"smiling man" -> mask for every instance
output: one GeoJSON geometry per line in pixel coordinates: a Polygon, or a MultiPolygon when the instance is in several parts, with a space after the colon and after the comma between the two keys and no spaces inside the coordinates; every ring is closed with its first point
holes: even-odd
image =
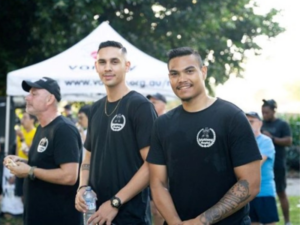
{"type": "Polygon", "coordinates": [[[170,83],[174,92],[182,100],[182,105],[159,117],[155,122],[152,134],[150,149],[147,159],[150,169],[150,179],[152,196],[158,209],[169,225],[195,225],[211,224],[234,225],[245,225],[250,223],[248,202],[255,197],[259,190],[260,180],[260,163],[261,157],[251,128],[242,110],[227,101],[209,96],[206,91],[205,84],[207,69],[203,64],[200,55],[192,49],[187,47],[170,50],[168,65],[170,83]]]}
{"type": "Polygon", "coordinates": [[[120,42],[108,41],[100,44],[95,65],[98,74],[106,89],[107,96],[96,102],[91,107],[88,124],[88,130],[85,143],[84,145],[86,149],[85,156],[82,164],[80,178],[80,187],[76,197],[76,208],[83,213],[87,209],[82,196],[87,185],[90,185],[97,195],[97,211],[90,219],[89,224],[109,225],[113,224],[120,225],[129,225],[133,224],[146,225],[151,225],[149,198],[149,191],[147,187],[149,183],[149,171],[148,166],[145,160],[149,150],[151,129],[157,114],[152,104],[142,95],[134,91],[129,90],[125,81],[125,77],[130,67],[130,63],[127,58],[127,52],[120,42]]]}

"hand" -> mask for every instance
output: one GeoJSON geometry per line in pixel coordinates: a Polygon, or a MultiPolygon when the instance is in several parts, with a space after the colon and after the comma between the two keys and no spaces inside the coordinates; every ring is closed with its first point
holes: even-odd
{"type": "Polygon", "coordinates": [[[20,178],[24,178],[28,176],[29,171],[31,167],[27,164],[22,162],[17,161],[15,165],[13,164],[9,164],[6,166],[10,171],[11,173],[20,178]]]}
{"type": "Polygon", "coordinates": [[[21,130],[20,129],[16,129],[16,135],[20,137],[20,139],[24,139],[24,136],[21,130]]]}
{"type": "Polygon", "coordinates": [[[84,191],[85,193],[85,188],[81,188],[77,193],[75,199],[75,208],[80,212],[84,212],[82,213],[86,212],[87,208],[87,206],[83,197],[84,191]]]}
{"type": "Polygon", "coordinates": [[[9,155],[5,157],[3,161],[3,165],[5,165],[7,167],[9,164],[16,165],[16,162],[21,161],[21,158],[15,155],[9,155]]]}
{"type": "Polygon", "coordinates": [[[107,225],[113,225],[112,221],[116,216],[118,212],[118,209],[112,207],[111,204],[110,200],[104,202],[99,208],[90,218],[88,221],[88,224],[92,224],[107,225]]]}

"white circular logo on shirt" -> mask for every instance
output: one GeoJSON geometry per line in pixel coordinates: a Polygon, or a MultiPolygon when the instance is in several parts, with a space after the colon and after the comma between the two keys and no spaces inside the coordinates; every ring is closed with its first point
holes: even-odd
{"type": "Polygon", "coordinates": [[[215,143],[216,137],[215,131],[213,129],[209,128],[205,127],[207,128],[202,128],[198,133],[196,138],[197,140],[198,145],[201,147],[206,148],[210,147],[215,143]]]}
{"type": "Polygon", "coordinates": [[[41,153],[45,151],[47,149],[48,145],[48,139],[45,137],[41,139],[37,148],[37,151],[41,153]]]}
{"type": "Polygon", "coordinates": [[[111,122],[111,128],[113,131],[117,131],[117,132],[122,130],[124,127],[126,123],[126,119],[124,115],[120,114],[118,114],[114,116],[111,122]]]}

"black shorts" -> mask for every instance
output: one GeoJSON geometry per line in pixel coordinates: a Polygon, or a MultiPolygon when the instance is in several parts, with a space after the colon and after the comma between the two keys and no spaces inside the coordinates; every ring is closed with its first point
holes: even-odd
{"type": "Polygon", "coordinates": [[[279,220],[278,214],[275,197],[269,196],[267,197],[257,197],[253,199],[250,203],[250,210],[249,215],[251,219],[252,222],[257,222],[265,224],[268,223],[278,222],[279,220]]]}
{"type": "Polygon", "coordinates": [[[274,168],[274,178],[276,186],[276,192],[284,192],[287,186],[286,177],[286,169],[284,168],[274,168]]]}
{"type": "Polygon", "coordinates": [[[15,194],[16,196],[21,197],[23,196],[23,188],[24,178],[20,178],[16,177],[15,184],[15,194]]]}

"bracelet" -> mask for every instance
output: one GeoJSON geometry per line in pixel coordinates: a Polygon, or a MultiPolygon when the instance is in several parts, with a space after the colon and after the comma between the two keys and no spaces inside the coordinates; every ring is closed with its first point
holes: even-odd
{"type": "Polygon", "coordinates": [[[32,180],[34,180],[35,179],[34,170],[36,167],[34,166],[32,166],[29,171],[28,173],[28,177],[32,180]]]}
{"type": "Polygon", "coordinates": [[[81,189],[85,187],[88,187],[90,185],[83,185],[79,187],[78,186],[77,192],[81,189]]]}
{"type": "Polygon", "coordinates": [[[20,138],[20,141],[23,142],[25,141],[24,138],[20,138]]]}

